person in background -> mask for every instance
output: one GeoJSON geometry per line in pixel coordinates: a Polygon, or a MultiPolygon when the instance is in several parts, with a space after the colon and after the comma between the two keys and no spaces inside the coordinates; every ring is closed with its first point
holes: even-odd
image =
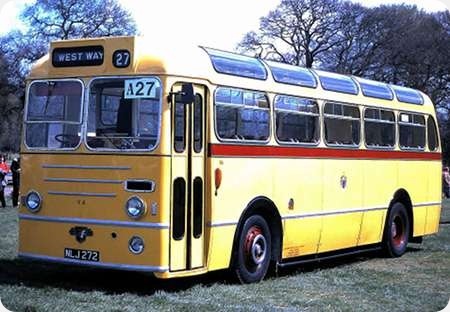
{"type": "Polygon", "coordinates": [[[10,171],[9,167],[6,163],[5,158],[3,155],[0,155],[0,203],[2,204],[2,208],[6,208],[6,203],[4,195],[4,190],[6,186],[6,178],[5,180],[6,174],[10,171]]]}
{"type": "Polygon", "coordinates": [[[1,172],[2,170],[5,175],[10,172],[10,169],[6,162],[6,160],[4,156],[5,155],[0,155],[0,170],[1,172]]]}
{"type": "Polygon", "coordinates": [[[18,207],[19,190],[20,184],[20,174],[21,170],[20,165],[20,158],[14,158],[11,164],[12,177],[13,185],[12,199],[13,205],[14,208],[18,207]]]}
{"type": "Polygon", "coordinates": [[[443,168],[442,177],[442,183],[443,193],[446,199],[450,197],[450,174],[449,167],[445,167],[443,168]]]}

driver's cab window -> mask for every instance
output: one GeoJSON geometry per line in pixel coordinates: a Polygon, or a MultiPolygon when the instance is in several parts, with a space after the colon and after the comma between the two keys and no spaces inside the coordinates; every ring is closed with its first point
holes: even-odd
{"type": "Polygon", "coordinates": [[[72,149],[76,147],[80,144],[81,132],[81,119],[83,91],[83,86],[80,80],[50,80],[46,81],[35,81],[30,84],[28,91],[28,97],[26,110],[25,129],[25,143],[29,148],[40,149],[72,149]]]}
{"type": "Polygon", "coordinates": [[[92,83],[90,88],[88,122],[87,137],[87,143],[89,147],[97,149],[144,150],[152,149],[156,146],[159,136],[160,127],[161,89],[159,80],[152,78],[132,78],[128,79],[122,78],[112,78],[108,79],[97,79],[92,83]],[[128,88],[136,88],[131,90],[128,88]]]}

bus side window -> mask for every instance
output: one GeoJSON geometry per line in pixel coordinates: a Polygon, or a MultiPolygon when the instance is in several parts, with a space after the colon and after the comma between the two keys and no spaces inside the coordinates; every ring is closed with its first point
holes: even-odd
{"type": "Polygon", "coordinates": [[[427,121],[428,139],[428,147],[430,151],[436,151],[439,147],[439,143],[437,133],[437,129],[436,124],[433,117],[431,116],[429,116],[427,121]]]}
{"type": "Polygon", "coordinates": [[[317,144],[319,141],[319,131],[320,127],[319,122],[319,110],[317,102],[311,99],[289,96],[277,95],[274,102],[276,117],[276,132],[277,138],[280,142],[291,143],[300,143],[317,144]]]}
{"type": "Polygon", "coordinates": [[[185,151],[186,145],[186,104],[175,101],[175,105],[174,128],[174,149],[177,153],[181,153],[185,151]]]}
{"type": "Polygon", "coordinates": [[[258,141],[265,141],[269,138],[270,132],[270,111],[268,99],[264,93],[255,91],[249,91],[237,89],[223,88],[218,88],[215,95],[215,123],[217,134],[220,139],[235,140],[241,141],[245,140],[258,141]]]}
{"type": "Polygon", "coordinates": [[[329,145],[347,145],[357,147],[360,142],[360,132],[361,126],[359,109],[355,106],[345,105],[337,103],[326,103],[324,110],[325,140],[329,145]]]}
{"type": "Polygon", "coordinates": [[[411,114],[401,113],[398,126],[399,128],[399,135],[400,147],[403,149],[419,149],[423,150],[425,146],[425,120],[424,116],[416,114],[411,114]]]}
{"type": "Polygon", "coordinates": [[[194,101],[194,119],[193,117],[194,125],[193,133],[194,141],[194,151],[197,153],[201,152],[203,148],[203,100],[201,95],[196,93],[194,101]]]}
{"type": "Polygon", "coordinates": [[[366,107],[364,115],[364,133],[366,145],[369,147],[380,148],[393,148],[395,145],[395,117],[394,112],[386,110],[367,108],[366,107]]]}

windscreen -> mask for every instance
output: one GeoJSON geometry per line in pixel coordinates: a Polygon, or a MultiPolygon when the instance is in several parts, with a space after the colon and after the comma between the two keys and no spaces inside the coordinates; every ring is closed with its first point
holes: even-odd
{"type": "Polygon", "coordinates": [[[89,100],[87,134],[87,144],[90,149],[121,150],[153,150],[159,141],[161,106],[161,84],[158,79],[151,77],[144,78],[107,78],[95,79],[91,84],[89,90],[89,100]]]}
{"type": "Polygon", "coordinates": [[[31,148],[46,149],[55,149],[74,148],[78,146],[80,142],[82,100],[83,86],[80,81],[56,80],[54,81],[37,81],[32,83],[29,88],[26,112],[25,131],[25,141],[27,146],[31,148]]]}

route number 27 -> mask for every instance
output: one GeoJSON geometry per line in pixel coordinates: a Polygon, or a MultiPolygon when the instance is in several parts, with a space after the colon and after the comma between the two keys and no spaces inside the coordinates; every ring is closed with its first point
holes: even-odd
{"type": "Polygon", "coordinates": [[[141,79],[129,79],[125,80],[124,90],[126,99],[147,98],[156,98],[156,87],[159,86],[159,81],[153,78],[143,78],[141,79]]]}

